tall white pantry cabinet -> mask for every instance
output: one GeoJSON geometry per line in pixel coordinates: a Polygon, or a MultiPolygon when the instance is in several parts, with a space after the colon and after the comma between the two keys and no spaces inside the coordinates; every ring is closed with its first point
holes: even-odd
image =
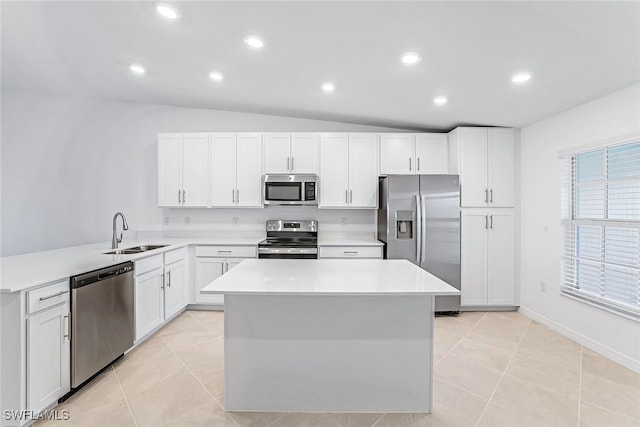
{"type": "Polygon", "coordinates": [[[449,174],[460,174],[461,196],[461,284],[462,290],[461,309],[486,308],[509,308],[517,305],[515,277],[515,130],[510,128],[459,127],[449,133],[449,174]]]}

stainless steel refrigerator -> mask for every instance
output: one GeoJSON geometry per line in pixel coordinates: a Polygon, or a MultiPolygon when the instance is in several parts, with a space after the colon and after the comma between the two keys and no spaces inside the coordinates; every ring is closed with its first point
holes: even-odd
{"type": "MultiPolygon", "coordinates": [[[[391,175],[380,179],[378,221],[378,238],[385,243],[384,252],[384,259],[407,259],[456,288],[461,289],[460,254],[460,198],[459,177],[455,175],[391,175]]],[[[435,312],[459,312],[460,304],[460,296],[437,296],[435,302],[435,312]]]]}

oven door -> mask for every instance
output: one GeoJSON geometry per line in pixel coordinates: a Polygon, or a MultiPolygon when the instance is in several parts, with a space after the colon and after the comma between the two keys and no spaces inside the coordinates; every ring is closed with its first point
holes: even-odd
{"type": "Polygon", "coordinates": [[[300,205],[304,203],[303,196],[304,185],[303,182],[265,182],[264,195],[264,205],[300,205]]]}
{"type": "Polygon", "coordinates": [[[318,259],[318,252],[317,248],[304,248],[282,247],[275,248],[259,247],[258,254],[258,259],[318,259]]]}

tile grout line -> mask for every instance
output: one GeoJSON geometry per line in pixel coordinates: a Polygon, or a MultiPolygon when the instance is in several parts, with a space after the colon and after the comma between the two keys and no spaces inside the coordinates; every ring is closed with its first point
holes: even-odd
{"type": "MultiPolygon", "coordinates": [[[[461,337],[455,337],[459,339],[458,340],[455,345],[451,347],[438,362],[433,365],[433,369],[434,371],[432,374],[433,378],[435,379],[435,368],[459,345],[463,338],[465,338],[469,333],[485,315],[484,313],[477,322],[461,337]]],[[[436,317],[434,317],[434,344],[435,342],[435,321],[436,317]]],[[[446,333],[450,335],[454,336],[456,336],[445,331],[440,331],[446,333]]],[[[467,323],[469,322],[464,322],[467,323]]],[[[432,398],[433,400],[433,395],[432,398]]]]}
{"type": "Polygon", "coordinates": [[[496,392],[498,389],[506,373],[515,357],[517,353],[517,350],[522,342],[527,331],[531,326],[531,321],[530,319],[527,327],[524,331],[520,338],[512,355],[504,369],[501,375],[499,380],[496,385],[484,408],[475,424],[476,427],[479,425],[480,421],[485,413],[490,404],[491,404],[496,392]]]}
{"type": "Polygon", "coordinates": [[[581,416],[582,384],[582,374],[583,376],[582,368],[583,362],[584,346],[580,345],[580,357],[579,376],[578,399],[578,412],[577,425],[578,427],[580,426],[581,416]]]}
{"type": "Polygon", "coordinates": [[[135,427],[138,427],[138,425],[135,417],[130,405],[126,394],[122,386],[117,372],[113,363],[111,366],[121,391],[130,414],[133,421],[135,427]]]}

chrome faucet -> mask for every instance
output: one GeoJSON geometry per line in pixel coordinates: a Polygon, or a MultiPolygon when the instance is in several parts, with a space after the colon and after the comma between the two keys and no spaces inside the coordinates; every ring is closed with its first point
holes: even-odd
{"type": "Polygon", "coordinates": [[[114,215],[113,220],[113,224],[112,245],[112,249],[117,249],[119,243],[121,243],[123,236],[121,232],[119,238],[117,237],[116,230],[116,221],[118,216],[122,217],[123,226],[123,230],[128,230],[128,225],[125,216],[120,212],[118,212],[114,215]]]}

